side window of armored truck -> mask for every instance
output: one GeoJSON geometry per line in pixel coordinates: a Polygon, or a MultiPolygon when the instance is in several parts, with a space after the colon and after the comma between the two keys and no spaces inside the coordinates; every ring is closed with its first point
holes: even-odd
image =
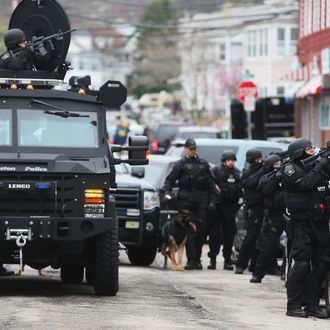
{"type": "Polygon", "coordinates": [[[1,110],[0,130],[0,145],[11,145],[12,133],[11,129],[12,125],[11,120],[12,122],[12,111],[10,110],[1,110]]]}

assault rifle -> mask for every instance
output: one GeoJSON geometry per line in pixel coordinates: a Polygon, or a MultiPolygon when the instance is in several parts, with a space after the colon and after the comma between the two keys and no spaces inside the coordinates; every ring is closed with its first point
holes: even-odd
{"type": "Polygon", "coordinates": [[[305,166],[310,163],[315,161],[319,161],[322,158],[326,158],[330,157],[330,140],[327,141],[327,145],[325,148],[321,148],[318,153],[309,157],[305,159],[301,160],[302,164],[305,166]]]}
{"type": "Polygon", "coordinates": [[[46,48],[45,49],[45,44],[48,43],[50,47],[51,50],[53,51],[55,48],[53,44],[53,40],[58,41],[62,40],[64,35],[76,31],[76,29],[73,29],[63,32],[60,30],[55,34],[46,37],[42,36],[38,37],[33,36],[31,41],[27,43],[27,47],[25,48],[18,48],[14,50],[9,51],[12,56],[14,56],[27,48],[31,49],[32,53],[38,51],[39,54],[43,56],[47,55],[48,52],[46,48]]]}

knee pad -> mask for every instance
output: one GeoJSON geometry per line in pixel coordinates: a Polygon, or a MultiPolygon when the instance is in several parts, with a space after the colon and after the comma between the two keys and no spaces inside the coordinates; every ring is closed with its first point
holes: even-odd
{"type": "Polygon", "coordinates": [[[291,270],[290,269],[289,277],[294,277],[296,281],[302,282],[307,277],[311,270],[310,262],[308,261],[295,261],[295,262],[291,270]]]}

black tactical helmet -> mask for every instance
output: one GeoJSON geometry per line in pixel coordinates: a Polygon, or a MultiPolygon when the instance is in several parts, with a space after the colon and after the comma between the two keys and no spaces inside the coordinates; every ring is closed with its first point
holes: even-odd
{"type": "Polygon", "coordinates": [[[222,153],[221,160],[222,162],[228,160],[232,160],[236,161],[237,159],[236,160],[236,155],[234,151],[230,150],[226,150],[222,153]]]}
{"type": "Polygon", "coordinates": [[[257,158],[262,157],[262,152],[258,149],[249,149],[246,153],[246,160],[248,163],[252,163],[253,160],[257,158]]]}
{"type": "Polygon", "coordinates": [[[7,49],[10,50],[15,49],[20,41],[25,39],[25,34],[21,29],[17,28],[14,28],[7,31],[4,36],[4,42],[7,49]]]}
{"type": "Polygon", "coordinates": [[[288,147],[288,149],[289,155],[291,159],[295,159],[303,157],[305,149],[311,146],[312,146],[312,142],[309,140],[305,138],[298,138],[290,143],[288,147]]]}
{"type": "Polygon", "coordinates": [[[194,139],[193,139],[190,138],[186,140],[184,146],[185,147],[191,149],[193,149],[197,147],[196,143],[194,139]]]}
{"type": "Polygon", "coordinates": [[[274,154],[272,155],[270,155],[265,159],[264,164],[266,170],[269,171],[271,170],[273,165],[279,161],[281,161],[281,159],[278,155],[274,154]]]}

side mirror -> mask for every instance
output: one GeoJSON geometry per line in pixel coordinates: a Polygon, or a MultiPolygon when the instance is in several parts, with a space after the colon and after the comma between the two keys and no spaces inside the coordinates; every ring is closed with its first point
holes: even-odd
{"type": "Polygon", "coordinates": [[[124,161],[131,165],[147,165],[149,162],[147,155],[149,151],[149,141],[147,137],[145,136],[130,136],[128,140],[128,142],[129,146],[125,149],[128,150],[128,159],[124,161]]]}
{"type": "Polygon", "coordinates": [[[134,177],[141,178],[141,179],[145,177],[145,168],[143,167],[132,167],[131,174],[134,177]]]}
{"type": "Polygon", "coordinates": [[[117,152],[119,153],[123,151],[128,151],[128,159],[120,159],[115,158],[115,164],[126,163],[130,165],[147,165],[149,162],[149,139],[145,136],[130,136],[128,139],[128,146],[112,145],[110,146],[112,153],[117,152]]]}

